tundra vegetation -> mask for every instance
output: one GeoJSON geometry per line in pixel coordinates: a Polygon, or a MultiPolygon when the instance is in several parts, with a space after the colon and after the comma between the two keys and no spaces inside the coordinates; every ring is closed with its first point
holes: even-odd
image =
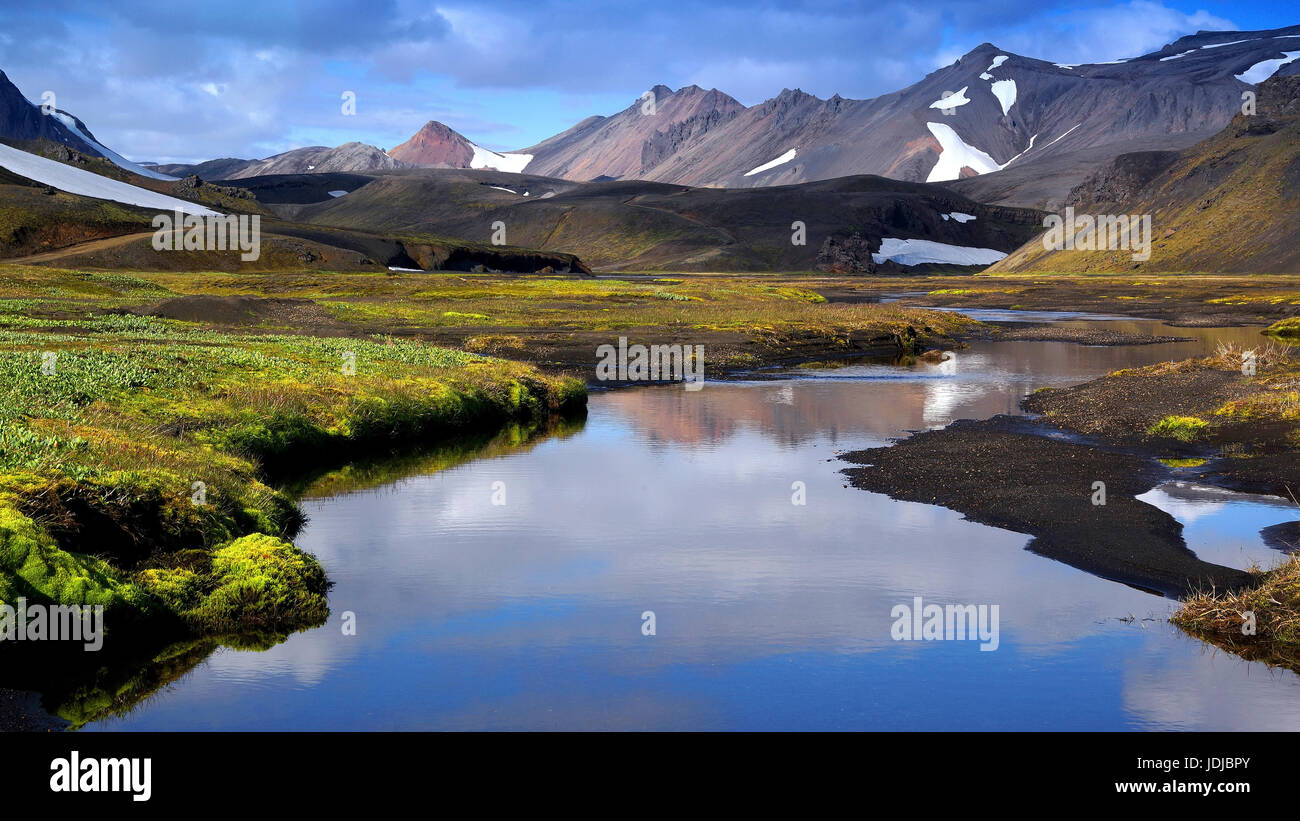
{"type": "Polygon", "coordinates": [[[127,275],[26,269],[6,271],[0,308],[0,602],[104,605],[108,640],[197,638],[238,633],[279,634],[320,623],[326,616],[326,576],[318,561],[291,543],[304,519],[280,479],[307,464],[518,423],[536,425],[553,416],[578,415],[585,405],[585,386],[575,379],[544,375],[527,365],[381,335],[314,337],[253,327],[223,330],[123,310],[174,293],[164,285],[127,275]]]}

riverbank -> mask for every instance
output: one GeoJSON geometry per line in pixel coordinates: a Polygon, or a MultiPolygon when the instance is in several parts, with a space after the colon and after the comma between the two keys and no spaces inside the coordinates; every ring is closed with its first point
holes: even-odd
{"type": "Polygon", "coordinates": [[[1162,275],[1082,275],[1060,274],[990,275],[980,274],[966,277],[936,276],[894,280],[875,278],[823,293],[830,299],[890,298],[905,292],[908,304],[966,309],[1008,309],[1032,311],[1070,311],[1155,319],[1177,327],[1223,327],[1270,324],[1300,314],[1300,277],[1289,275],[1242,276],[1190,274],[1162,275]]]}
{"type": "MultiPolygon", "coordinates": [[[[1241,655],[1290,666],[1297,657],[1295,562],[1267,571],[1242,571],[1201,561],[1187,549],[1175,518],[1134,498],[1165,481],[1175,479],[1294,500],[1300,481],[1300,366],[1294,350],[1261,342],[1252,356],[1235,346],[1223,346],[1215,356],[1118,371],[1075,387],[1037,390],[1022,405],[1038,417],[998,417],[916,434],[889,447],[851,453],[842,457],[859,466],[846,471],[854,486],[896,498],[942,505],[980,522],[1034,536],[1028,549],[1096,574],[1184,600],[1174,623],[1241,655]],[[1223,615],[1247,603],[1256,609],[1258,634],[1244,637],[1224,627],[1223,615]]],[[[1268,530],[1291,533],[1295,524],[1284,523],[1268,530]]]]}
{"type": "MultiPolygon", "coordinates": [[[[304,519],[293,499],[277,486],[286,478],[312,467],[465,433],[582,414],[586,390],[580,381],[545,375],[528,366],[401,339],[332,337],[210,330],[178,320],[86,309],[86,300],[48,299],[36,311],[32,298],[0,300],[0,409],[0,602],[7,604],[104,606],[105,648],[241,633],[274,636],[322,623],[328,615],[325,572],[317,561],[291,543],[304,519]]],[[[79,281],[93,288],[147,288],[126,275],[82,275],[79,281]]]]}

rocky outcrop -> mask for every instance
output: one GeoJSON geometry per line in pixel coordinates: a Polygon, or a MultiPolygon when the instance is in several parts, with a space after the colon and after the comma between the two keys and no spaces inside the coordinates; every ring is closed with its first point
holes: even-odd
{"type": "Polygon", "coordinates": [[[1065,205],[1080,208],[1091,208],[1097,205],[1123,203],[1132,199],[1160,174],[1166,171],[1178,158],[1178,151],[1152,151],[1121,154],[1107,167],[1095,173],[1073,189],[1065,201],[1065,205]]]}
{"type": "MultiPolygon", "coordinates": [[[[854,233],[846,236],[840,235],[826,237],[817,256],[817,268],[822,271],[835,274],[873,274],[877,269],[872,257],[873,249],[871,240],[859,233],[854,233]]],[[[878,240],[875,244],[877,250],[879,246],[878,240]]]]}
{"type": "Polygon", "coordinates": [[[185,198],[195,197],[200,188],[217,195],[223,195],[256,201],[256,198],[252,192],[245,188],[226,186],[219,186],[206,182],[197,175],[191,174],[178,181],[175,186],[178,196],[185,198]]]}

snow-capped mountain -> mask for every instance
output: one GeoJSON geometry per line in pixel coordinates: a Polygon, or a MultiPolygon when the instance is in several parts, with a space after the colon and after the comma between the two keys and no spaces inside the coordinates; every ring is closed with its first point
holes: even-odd
{"type": "Polygon", "coordinates": [[[73,115],[55,108],[46,113],[41,106],[29,101],[4,73],[0,70],[0,140],[27,141],[45,139],[68,147],[89,155],[103,157],[124,169],[143,176],[161,180],[170,180],[174,178],[132,162],[98,142],[87,126],[73,115]]]}
{"type": "MultiPolygon", "coordinates": [[[[1203,32],[1177,40],[1155,53],[1105,64],[1067,65],[1022,56],[986,43],[906,89],[869,100],[821,99],[798,90],[785,90],[775,98],[747,108],[717,91],[653,89],[657,104],[647,112],[641,99],[611,118],[592,118],[523,152],[536,155],[528,171],[574,179],[609,177],[728,187],[779,185],[865,173],[912,181],[948,182],[1032,165],[1045,159],[1087,154],[1086,168],[1056,169],[1070,178],[1052,190],[1061,197],[1087,173],[1121,153],[1145,147],[1153,138],[1161,148],[1183,148],[1218,131],[1242,108],[1242,92],[1269,75],[1300,72],[1300,26],[1262,32],[1203,32]]],[[[1049,205],[1050,195],[1016,199],[1023,186],[1016,186],[997,201],[1029,205],[1049,205]]]]}
{"type": "Polygon", "coordinates": [[[748,108],[718,89],[654,87],[613,116],[589,118],[534,146],[505,154],[485,149],[443,124],[432,121],[390,152],[354,141],[335,148],[305,147],[262,160],[215,160],[194,166],[180,165],[141,169],[100,145],[82,122],[61,112],[46,117],[0,74],[0,137],[55,140],[148,175],[197,173],[206,179],[239,179],[272,174],[387,171],[416,166],[496,170],[580,181],[626,179],[733,188],[773,186],[870,173],[900,180],[943,183],[980,202],[1055,209],[1074,186],[1124,152],[1182,149],[1219,132],[1242,107],[1242,95],[1263,79],[1300,73],[1300,25],[1266,32],[1198,32],[1141,57],[1098,64],[1073,65],[1026,57],[986,43],[907,88],[872,99],[820,98],[795,89],[748,108]]]}
{"type": "Polygon", "coordinates": [[[1149,258],[1136,261],[1131,249],[1091,248],[1095,243],[1081,241],[1068,248],[1046,244],[1037,236],[991,270],[1014,272],[1130,272],[1139,267],[1142,272],[1300,273],[1300,228],[1293,219],[1300,205],[1300,75],[1274,77],[1257,85],[1256,107],[1250,115],[1239,112],[1216,136],[1179,151],[1146,151],[1123,154],[1072,191],[1064,203],[1078,214],[1150,214],[1153,224],[1149,258]]]}

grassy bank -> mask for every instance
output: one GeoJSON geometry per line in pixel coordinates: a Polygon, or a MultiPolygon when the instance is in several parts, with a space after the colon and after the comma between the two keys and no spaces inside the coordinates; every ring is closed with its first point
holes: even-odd
{"type": "Polygon", "coordinates": [[[618,280],[560,276],[526,276],[438,272],[385,274],[314,272],[250,274],[204,273],[106,273],[10,265],[0,286],[0,298],[19,300],[28,317],[55,318],[102,311],[150,312],[193,321],[205,327],[305,333],[322,337],[383,334],[428,341],[437,345],[528,362],[591,378],[596,347],[626,335],[632,342],[706,344],[711,377],[726,369],[883,348],[913,327],[918,344],[946,345],[979,325],[958,314],[867,302],[868,298],[830,299],[824,296],[857,286],[854,278],[816,276],[692,276],[618,280]]]}
{"type": "Polygon", "coordinates": [[[303,518],[291,498],[271,485],[271,478],[313,463],[464,432],[581,411],[586,391],[580,382],[541,375],[528,366],[388,337],[348,338],[212,330],[154,317],[102,313],[122,293],[159,290],[130,276],[67,274],[39,282],[46,311],[34,311],[32,298],[0,301],[0,525],[0,602],[104,605],[108,641],[141,633],[201,636],[247,631],[280,632],[320,623],[326,616],[326,577],[317,561],[291,544],[303,518]],[[115,296],[86,294],[102,288],[115,296]]]}
{"type": "Polygon", "coordinates": [[[1300,672],[1300,554],[1296,554],[1276,568],[1254,574],[1257,583],[1247,589],[1233,592],[1210,591],[1186,600],[1171,620],[1189,633],[1249,660],[1257,660],[1300,672]]]}

